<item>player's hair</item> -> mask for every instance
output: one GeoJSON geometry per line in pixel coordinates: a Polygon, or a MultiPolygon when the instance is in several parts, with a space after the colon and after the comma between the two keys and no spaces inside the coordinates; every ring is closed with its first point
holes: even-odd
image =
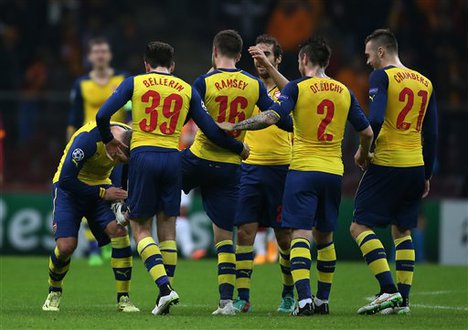
{"type": "Polygon", "coordinates": [[[365,40],[366,45],[369,41],[373,41],[377,47],[383,47],[393,53],[398,53],[398,43],[396,38],[394,34],[388,29],[375,29],[371,34],[367,36],[365,40]]]}
{"type": "Polygon", "coordinates": [[[331,55],[331,49],[324,37],[318,36],[310,38],[304,42],[299,46],[299,54],[301,57],[304,53],[312,64],[317,65],[324,68],[328,66],[331,55]]]}
{"type": "Polygon", "coordinates": [[[283,55],[283,51],[277,39],[270,35],[266,34],[259,35],[256,39],[255,43],[257,44],[262,43],[266,44],[271,45],[273,46],[273,50],[274,58],[276,59],[283,55]]]}
{"type": "Polygon", "coordinates": [[[170,45],[166,43],[158,41],[152,41],[147,44],[144,56],[144,60],[153,68],[160,66],[168,68],[173,64],[174,60],[174,48],[170,45]]]}
{"type": "Polygon", "coordinates": [[[224,30],[217,33],[214,38],[213,42],[213,46],[216,47],[221,54],[230,58],[237,58],[240,54],[242,50],[243,45],[243,41],[240,35],[237,31],[233,30],[224,30]]]}
{"type": "Polygon", "coordinates": [[[102,37],[94,37],[96,38],[91,38],[88,42],[88,52],[90,52],[95,45],[107,44],[110,48],[110,44],[109,42],[106,38],[102,37]]]}
{"type": "Polygon", "coordinates": [[[130,145],[132,137],[132,131],[131,129],[127,129],[122,135],[122,142],[126,145],[130,147],[130,145]]]}

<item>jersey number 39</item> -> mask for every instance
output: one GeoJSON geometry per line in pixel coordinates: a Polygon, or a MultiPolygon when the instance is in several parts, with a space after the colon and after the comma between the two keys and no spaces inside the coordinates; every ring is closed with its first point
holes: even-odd
{"type": "MultiPolygon", "coordinates": [[[[173,93],[164,98],[162,105],[162,109],[161,114],[170,121],[164,120],[159,126],[160,132],[166,135],[171,135],[175,132],[183,103],[183,99],[181,95],[173,93]]],[[[146,132],[152,132],[156,130],[158,126],[158,119],[159,113],[157,108],[161,103],[161,95],[157,92],[153,90],[149,90],[141,96],[141,102],[151,104],[145,108],[145,113],[149,114],[149,118],[145,118],[140,121],[139,124],[140,129],[146,132]]]]}

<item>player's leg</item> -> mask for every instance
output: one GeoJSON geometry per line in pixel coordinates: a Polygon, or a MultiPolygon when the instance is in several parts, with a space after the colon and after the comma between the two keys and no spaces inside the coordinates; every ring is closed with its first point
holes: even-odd
{"type": "Polygon", "coordinates": [[[310,273],[311,261],[310,244],[312,237],[312,229],[317,207],[318,197],[312,172],[296,171],[292,170],[288,172],[284,192],[282,222],[283,227],[292,229],[291,239],[290,256],[291,273],[298,296],[298,302],[296,308],[292,314],[296,316],[308,316],[313,314],[313,303],[310,285],[310,273]]]}
{"type": "Polygon", "coordinates": [[[274,230],[279,249],[279,261],[281,272],[283,289],[282,290],[281,301],[280,305],[276,311],[290,313],[293,311],[295,305],[294,292],[294,283],[291,272],[290,257],[291,235],[291,230],[283,228],[275,228],[274,230]]]}
{"type": "Polygon", "coordinates": [[[162,256],[159,248],[151,234],[152,218],[147,218],[145,219],[131,219],[130,223],[135,241],[137,245],[137,250],[149,274],[159,289],[159,294],[156,303],[156,305],[152,312],[154,315],[167,314],[170,305],[178,303],[179,298],[176,292],[171,289],[169,278],[166,273],[162,256]]]}
{"type": "Polygon", "coordinates": [[[335,247],[333,239],[333,233],[336,229],[338,221],[338,214],[341,201],[341,197],[342,177],[338,175],[322,173],[316,173],[317,177],[316,181],[320,181],[320,190],[319,199],[316,216],[315,227],[313,231],[313,235],[317,245],[317,292],[314,301],[315,313],[320,314],[329,314],[329,298],[336,266],[336,256],[335,247]]]}
{"type": "Polygon", "coordinates": [[[103,264],[103,259],[101,254],[101,250],[96,239],[93,235],[86,219],[87,218],[83,218],[82,221],[84,232],[84,236],[88,243],[89,254],[88,259],[88,264],[91,266],[99,266],[103,264]]]}
{"type": "Polygon", "coordinates": [[[264,207],[261,187],[262,177],[262,168],[254,165],[241,164],[241,176],[235,223],[238,228],[237,233],[236,262],[236,286],[238,293],[238,297],[234,303],[234,307],[240,312],[246,312],[250,311],[250,297],[251,279],[254,262],[254,245],[258,228],[258,221],[264,207]]]}
{"type": "Polygon", "coordinates": [[[159,212],[157,216],[157,233],[159,241],[159,246],[164,263],[165,268],[171,284],[172,286],[175,273],[177,262],[177,255],[176,232],[176,216],[168,216],[163,212],[159,212]]]}
{"type": "Polygon", "coordinates": [[[317,245],[317,292],[314,301],[315,313],[320,314],[329,314],[329,298],[336,265],[336,255],[332,232],[322,232],[314,228],[313,233],[314,239],[317,245]]]}
{"type": "Polygon", "coordinates": [[[364,314],[373,314],[383,309],[401,303],[401,296],[398,292],[393,280],[388,263],[384,247],[372,229],[375,226],[387,226],[391,221],[393,202],[396,196],[391,196],[395,193],[392,188],[400,179],[393,176],[392,169],[387,167],[371,165],[363,177],[356,193],[355,203],[354,220],[350,227],[351,235],[359,247],[365,260],[380,286],[380,291],[375,300],[359,309],[357,313],[364,314]]]}
{"type": "Polygon", "coordinates": [[[415,251],[411,235],[411,229],[417,228],[418,216],[420,212],[421,197],[424,189],[425,179],[425,174],[424,167],[414,167],[410,168],[399,169],[400,176],[406,183],[406,187],[401,188],[402,201],[400,202],[397,216],[392,228],[392,235],[395,247],[396,277],[398,289],[403,299],[401,306],[381,311],[385,314],[406,314],[410,312],[409,295],[412,284],[415,264],[415,251]]]}
{"type": "Polygon", "coordinates": [[[234,307],[241,312],[246,312],[250,311],[250,297],[251,279],[253,268],[253,245],[258,227],[258,223],[254,222],[249,223],[245,223],[239,226],[237,232],[236,263],[236,286],[238,293],[238,297],[234,303],[234,307]]]}
{"type": "Polygon", "coordinates": [[[201,191],[204,209],[213,223],[214,241],[216,249],[218,265],[218,287],[220,298],[217,310],[212,313],[215,315],[234,315],[236,311],[232,303],[236,277],[236,259],[233,242],[233,231],[239,191],[240,170],[238,165],[223,163],[211,162],[202,160],[200,176],[204,179],[204,183],[201,187],[201,191]]]}
{"type": "MultiPolygon", "coordinates": [[[[128,215],[134,238],[137,245],[137,250],[149,274],[159,289],[159,294],[156,300],[156,305],[152,312],[155,315],[164,314],[168,313],[170,305],[177,303],[179,298],[176,292],[172,290],[169,279],[166,273],[162,256],[159,248],[152,236],[152,223],[153,217],[161,207],[160,177],[165,174],[164,170],[172,156],[163,153],[149,152],[133,152],[130,157],[129,166],[129,184],[127,204],[129,210],[128,215]]],[[[178,202],[180,203],[180,185],[175,184],[175,189],[177,189],[179,196],[178,202]]],[[[176,206],[178,212],[179,205],[176,206]]],[[[179,170],[178,166],[175,171],[179,170]]]]}
{"type": "Polygon", "coordinates": [[[111,264],[113,271],[116,284],[117,298],[118,310],[124,312],[138,312],[139,310],[130,300],[129,296],[131,280],[132,276],[133,260],[132,252],[130,244],[130,239],[127,230],[115,221],[110,221],[105,229],[106,234],[110,237],[112,250],[111,257],[111,264]]]}
{"type": "Polygon", "coordinates": [[[49,258],[48,267],[48,274],[49,292],[45,302],[42,308],[45,311],[59,311],[62,291],[63,280],[69,270],[71,257],[77,245],[77,240],[79,228],[83,214],[80,209],[80,205],[66,192],[54,185],[53,196],[53,227],[55,234],[56,245],[53,250],[49,258]]]}

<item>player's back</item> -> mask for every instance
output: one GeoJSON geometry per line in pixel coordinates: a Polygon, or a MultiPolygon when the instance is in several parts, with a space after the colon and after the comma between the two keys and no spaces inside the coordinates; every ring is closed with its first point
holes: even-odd
{"type": "MultiPolygon", "coordinates": [[[[239,69],[219,69],[211,72],[200,77],[195,81],[194,86],[200,94],[211,116],[216,122],[220,123],[224,122],[237,123],[251,117],[257,104],[265,110],[272,102],[268,96],[262,83],[255,77],[239,69]]],[[[198,131],[193,144],[190,149],[197,157],[209,160],[236,164],[240,164],[241,160],[240,156],[225,149],[219,147],[209,140],[203,132],[198,131]]],[[[239,141],[244,141],[245,131],[231,133],[239,141]]]]}
{"type": "MultiPolygon", "coordinates": [[[[433,89],[431,81],[421,74],[413,70],[406,68],[399,68],[391,66],[381,70],[377,70],[372,73],[374,79],[381,79],[383,84],[387,83],[387,102],[385,113],[384,121],[376,140],[375,155],[373,161],[374,164],[386,166],[403,167],[421,166],[424,165],[422,150],[422,140],[421,133],[422,127],[433,89]]],[[[370,90],[371,96],[374,91],[370,90]]]]}
{"type": "MultiPolygon", "coordinates": [[[[79,170],[77,179],[89,185],[94,185],[111,184],[111,179],[109,178],[113,168],[117,163],[112,161],[106,156],[105,146],[102,142],[97,126],[95,122],[89,122],[76,131],[66,146],[58,167],[53,179],[53,183],[58,183],[61,177],[66,157],[71,156],[71,160],[75,163],[76,167],[86,156],[86,161],[79,170]],[[88,150],[91,150],[92,154],[88,154],[88,150]],[[78,144],[74,142],[78,140],[78,144]]],[[[121,125],[130,128],[126,125],[115,122],[111,122],[112,125],[121,125]]]]}
{"type": "Polygon", "coordinates": [[[132,110],[132,115],[133,121],[132,126],[133,132],[131,146],[132,150],[138,147],[159,147],[177,150],[181,131],[189,111],[192,94],[192,87],[187,83],[181,79],[172,75],[163,73],[150,72],[150,73],[140,75],[133,77],[132,110]]]}
{"type": "Polygon", "coordinates": [[[315,171],[320,171],[339,175],[343,175],[343,169],[341,145],[351,103],[351,95],[347,87],[334,79],[314,77],[305,77],[296,81],[297,85],[297,101],[292,113],[294,125],[294,134],[293,155],[290,170],[315,171]]]}

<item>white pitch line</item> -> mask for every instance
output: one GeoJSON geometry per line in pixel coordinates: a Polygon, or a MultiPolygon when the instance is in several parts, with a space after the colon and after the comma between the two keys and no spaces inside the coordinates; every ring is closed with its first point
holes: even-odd
{"type": "Polygon", "coordinates": [[[416,292],[411,294],[414,295],[441,295],[446,294],[461,293],[465,293],[468,291],[463,291],[445,290],[441,290],[440,291],[436,291],[420,292],[416,292]]]}
{"type": "Polygon", "coordinates": [[[451,310],[455,310],[468,311],[468,307],[458,307],[452,306],[434,305],[416,304],[410,304],[411,307],[425,308],[430,309],[434,309],[451,310]]]}

